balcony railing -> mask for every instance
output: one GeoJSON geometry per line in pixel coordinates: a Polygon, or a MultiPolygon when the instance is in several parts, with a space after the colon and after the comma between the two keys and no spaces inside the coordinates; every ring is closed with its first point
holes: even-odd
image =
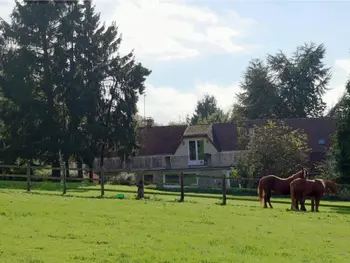
{"type": "MultiPolygon", "coordinates": [[[[189,165],[189,156],[144,156],[132,157],[127,162],[123,162],[118,158],[106,158],[104,161],[104,168],[108,170],[120,169],[141,170],[161,170],[182,169],[194,167],[221,167],[236,166],[242,156],[245,153],[241,151],[236,151],[232,152],[225,152],[213,154],[205,154],[204,161],[204,165],[189,165]]],[[[99,166],[98,159],[95,162],[95,167],[99,166]]]]}

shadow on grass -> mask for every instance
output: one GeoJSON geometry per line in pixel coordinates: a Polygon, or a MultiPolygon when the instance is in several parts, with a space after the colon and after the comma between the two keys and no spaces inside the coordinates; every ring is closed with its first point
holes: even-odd
{"type": "MultiPolygon", "coordinates": [[[[30,186],[31,190],[56,191],[63,191],[63,185],[61,182],[41,181],[42,182],[35,181],[31,181],[30,186]]],[[[0,189],[5,189],[22,190],[26,189],[27,185],[27,182],[23,181],[22,181],[1,180],[3,181],[0,181],[0,189]]],[[[83,192],[87,191],[82,188],[82,186],[91,186],[94,184],[86,184],[88,183],[83,184],[80,182],[67,182],[66,186],[67,190],[79,192],[83,192]]]]}
{"type": "Polygon", "coordinates": [[[330,208],[331,211],[336,213],[343,214],[350,214],[350,207],[342,207],[338,206],[334,206],[330,208]]]}

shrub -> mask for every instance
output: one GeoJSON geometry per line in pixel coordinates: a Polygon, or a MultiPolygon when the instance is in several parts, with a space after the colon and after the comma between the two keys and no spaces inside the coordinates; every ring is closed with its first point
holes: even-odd
{"type": "Polygon", "coordinates": [[[136,183],[136,175],[132,173],[124,173],[124,172],[119,174],[115,176],[114,176],[109,179],[109,183],[113,185],[135,185],[136,183]]]}

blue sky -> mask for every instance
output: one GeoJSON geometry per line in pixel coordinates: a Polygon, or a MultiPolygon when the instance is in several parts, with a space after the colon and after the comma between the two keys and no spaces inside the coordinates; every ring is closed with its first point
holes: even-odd
{"type": "MultiPolygon", "coordinates": [[[[267,53],[274,53],[281,49],[288,54],[294,51],[297,45],[312,41],[317,44],[324,43],[327,49],[325,62],[332,67],[333,76],[330,85],[331,90],[323,97],[329,106],[333,105],[343,92],[345,82],[350,73],[350,30],[348,26],[350,22],[350,1],[280,1],[194,0],[101,0],[94,1],[103,21],[116,21],[123,35],[122,53],[135,48],[136,58],[153,71],[147,82],[146,97],[146,115],[155,118],[156,122],[166,124],[170,121],[176,121],[188,114],[192,114],[197,100],[206,93],[216,96],[220,107],[228,110],[235,100],[235,93],[239,92],[239,82],[250,58],[264,58],[267,53]]],[[[9,0],[0,0],[0,16],[7,17],[14,3],[9,0]]],[[[140,114],[144,114],[143,96],[138,103],[140,114]]]]}

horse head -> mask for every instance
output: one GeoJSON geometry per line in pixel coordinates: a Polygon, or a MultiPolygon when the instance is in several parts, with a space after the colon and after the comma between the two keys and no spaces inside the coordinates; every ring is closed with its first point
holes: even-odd
{"type": "Polygon", "coordinates": [[[308,177],[308,171],[307,169],[302,167],[300,171],[293,175],[294,179],[300,178],[307,179],[308,177]]]}
{"type": "Polygon", "coordinates": [[[307,169],[303,167],[302,170],[302,174],[304,179],[307,179],[309,175],[309,173],[308,169],[307,169]]]}
{"type": "Polygon", "coordinates": [[[326,188],[332,192],[332,193],[337,194],[339,193],[339,190],[337,184],[335,182],[328,180],[324,180],[325,186],[326,188]]]}

